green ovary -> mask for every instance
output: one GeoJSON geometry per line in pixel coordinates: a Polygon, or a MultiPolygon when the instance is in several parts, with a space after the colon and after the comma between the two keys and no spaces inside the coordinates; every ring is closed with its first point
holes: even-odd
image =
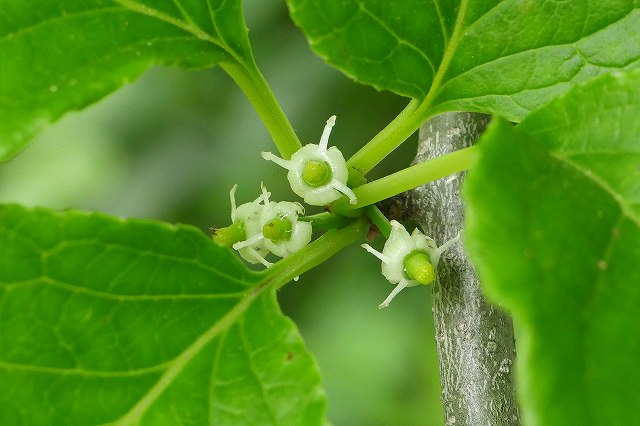
{"type": "Polygon", "coordinates": [[[331,167],[328,163],[320,161],[312,160],[306,163],[302,175],[302,177],[305,183],[313,187],[318,187],[323,186],[327,184],[331,181],[332,177],[331,167]]]}
{"type": "Polygon", "coordinates": [[[265,224],[262,231],[264,237],[274,242],[288,241],[291,239],[292,229],[292,223],[285,218],[280,217],[276,217],[271,221],[265,224]]]}
{"type": "Polygon", "coordinates": [[[413,280],[418,281],[419,283],[427,285],[434,281],[435,277],[435,272],[427,253],[422,251],[413,251],[405,257],[403,262],[405,271],[408,277],[413,280]]]}

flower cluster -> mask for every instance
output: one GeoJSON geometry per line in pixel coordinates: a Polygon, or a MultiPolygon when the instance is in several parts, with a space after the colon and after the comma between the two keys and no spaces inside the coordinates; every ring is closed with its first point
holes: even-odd
{"type": "MultiPolygon", "coordinates": [[[[261,195],[253,201],[236,207],[234,186],[230,192],[232,224],[226,228],[212,229],[212,238],[219,243],[233,247],[249,263],[260,263],[267,267],[273,265],[265,257],[270,253],[283,258],[300,250],[310,242],[312,231],[311,223],[298,220],[300,215],[305,213],[301,204],[292,202],[274,202],[269,200],[270,194],[263,186],[261,195]]],[[[327,122],[318,145],[309,144],[301,148],[287,161],[269,152],[263,152],[262,156],[289,170],[288,179],[294,192],[303,198],[306,203],[320,206],[329,204],[345,194],[353,205],[357,202],[355,194],[347,185],[348,171],[344,157],[337,147],[328,148],[328,140],[336,119],[333,115],[327,122]]]]}
{"type": "MultiPolygon", "coordinates": [[[[232,224],[225,228],[213,229],[213,239],[238,251],[243,259],[251,263],[260,263],[267,267],[273,265],[265,257],[271,253],[277,256],[286,257],[302,249],[311,241],[311,223],[299,220],[299,216],[305,213],[301,203],[269,201],[270,194],[263,185],[262,192],[255,200],[236,207],[235,193],[237,185],[230,190],[232,224]]],[[[328,119],[319,144],[307,144],[294,153],[289,161],[263,151],[262,157],[279,165],[288,170],[287,177],[293,191],[311,205],[324,206],[344,196],[348,197],[351,204],[357,204],[356,194],[347,186],[348,171],[346,161],[337,147],[328,147],[330,133],[336,121],[335,115],[328,119]]],[[[396,295],[406,287],[432,283],[435,279],[440,256],[459,239],[459,235],[439,246],[416,228],[411,235],[398,221],[392,220],[390,235],[381,253],[365,243],[361,246],[382,261],[382,273],[395,287],[379,307],[386,308],[396,295]]]]}
{"type": "Polygon", "coordinates": [[[391,233],[381,253],[365,243],[361,246],[382,261],[382,273],[390,283],[397,285],[389,295],[378,307],[382,308],[387,307],[394,297],[406,287],[411,287],[420,284],[427,285],[434,281],[441,254],[448,249],[459,239],[459,235],[446,242],[438,248],[433,240],[417,229],[410,235],[403,225],[393,219],[391,223],[391,233]]]}
{"type": "Polygon", "coordinates": [[[262,194],[253,201],[236,207],[235,195],[236,185],[230,191],[232,225],[226,228],[214,230],[213,235],[214,240],[226,245],[231,245],[247,261],[251,263],[260,263],[267,267],[273,264],[265,259],[270,252],[279,257],[286,257],[307,245],[311,241],[312,228],[310,223],[297,220],[299,215],[304,213],[304,209],[299,203],[289,202],[276,202],[268,200],[271,194],[262,185],[262,194]]]}
{"type": "MultiPolygon", "coordinates": [[[[270,194],[263,185],[261,195],[254,200],[236,207],[235,186],[230,191],[232,225],[227,227],[213,230],[214,241],[233,247],[249,263],[260,263],[267,267],[273,265],[265,257],[271,253],[280,257],[286,257],[300,250],[310,242],[312,233],[311,222],[298,220],[305,211],[300,203],[270,201],[270,194]]],[[[356,194],[347,186],[348,170],[343,154],[335,147],[328,147],[328,140],[337,117],[333,116],[328,119],[319,143],[306,145],[293,154],[289,160],[282,159],[269,152],[262,152],[263,159],[272,161],[288,170],[287,176],[293,191],[311,205],[323,206],[335,201],[343,196],[347,196],[352,204],[357,204],[356,194]]],[[[433,240],[416,229],[411,235],[398,221],[391,220],[391,233],[381,253],[365,243],[361,246],[382,261],[382,273],[395,287],[379,307],[383,308],[389,305],[395,296],[406,287],[429,284],[435,280],[437,267],[442,253],[458,241],[459,235],[438,247],[433,240]]]]}

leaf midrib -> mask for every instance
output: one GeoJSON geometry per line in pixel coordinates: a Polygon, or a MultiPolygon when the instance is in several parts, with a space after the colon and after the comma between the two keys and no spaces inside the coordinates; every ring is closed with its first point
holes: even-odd
{"type": "Polygon", "coordinates": [[[634,212],[626,199],[597,174],[574,162],[567,156],[562,155],[562,153],[551,153],[551,157],[579,172],[586,179],[592,182],[609,194],[619,207],[622,215],[628,218],[640,229],[640,216],[634,212]]]}
{"type": "MultiPolygon", "coordinates": [[[[133,0],[111,0],[129,10],[166,22],[191,34],[197,38],[211,43],[223,49],[236,61],[244,66],[246,65],[245,62],[224,40],[216,38],[199,27],[190,18],[188,23],[145,5],[138,3],[133,0]]],[[[213,20],[213,13],[211,17],[212,24],[215,28],[216,24],[213,20]]]]}
{"type": "MultiPolygon", "coordinates": [[[[223,40],[219,39],[208,33],[196,25],[190,18],[188,23],[151,7],[141,4],[133,0],[111,0],[125,10],[141,14],[164,22],[174,26],[188,33],[196,38],[213,44],[223,49],[235,60],[239,63],[244,65],[245,61],[223,40]]],[[[65,15],[59,15],[35,22],[27,26],[0,36],[0,43],[6,41],[15,37],[21,33],[26,33],[41,25],[52,22],[61,21],[85,15],[91,15],[108,12],[118,12],[121,10],[116,7],[106,7],[102,8],[87,10],[72,13],[65,15]]],[[[216,26],[212,15],[212,25],[216,26]]],[[[178,8],[183,12],[182,8],[178,8]]]]}
{"type": "Polygon", "coordinates": [[[468,0],[462,0],[457,14],[453,32],[449,41],[445,47],[441,62],[435,74],[429,91],[416,112],[418,114],[422,114],[428,110],[434,98],[436,97],[440,90],[440,86],[457,49],[457,47],[461,40],[463,28],[463,23],[468,7],[468,0]]]}
{"type": "MultiPolygon", "coordinates": [[[[456,98],[448,100],[437,106],[453,102],[468,101],[484,98],[488,96],[506,96],[511,97],[520,93],[532,90],[544,89],[558,84],[569,83],[582,70],[584,66],[589,65],[603,69],[606,66],[590,62],[581,50],[578,44],[626,18],[637,10],[637,7],[632,7],[626,14],[589,34],[583,35],[579,38],[565,43],[551,44],[514,52],[504,56],[500,56],[472,67],[444,81],[444,76],[448,70],[449,66],[461,39],[461,31],[457,35],[458,26],[462,27],[464,16],[459,13],[456,19],[456,25],[452,34],[451,43],[446,46],[442,61],[428,94],[420,108],[421,112],[428,110],[432,101],[440,95],[449,84],[481,67],[486,66],[498,61],[528,52],[534,52],[542,49],[553,48],[572,48],[577,56],[581,58],[583,62],[578,72],[572,76],[570,80],[564,81],[559,81],[532,89],[528,88],[510,93],[504,93],[484,94],[473,97],[456,98]]],[[[498,6],[496,5],[463,30],[468,31],[474,27],[481,19],[498,6]]],[[[615,68],[622,68],[639,59],[632,59],[622,67],[615,68]]],[[[527,111],[531,110],[519,104],[512,99],[513,102],[527,111]]],[[[461,9],[463,4],[467,6],[467,0],[462,0],[461,9]]]]}
{"type": "Polygon", "coordinates": [[[152,405],[165,391],[188,364],[193,359],[200,353],[203,348],[219,335],[235,324],[237,320],[248,308],[259,295],[268,287],[272,280],[269,276],[248,292],[244,298],[223,317],[214,324],[171,362],[166,364],[170,365],[165,372],[156,383],[126,414],[119,419],[109,424],[122,426],[138,424],[141,418],[152,405]]]}

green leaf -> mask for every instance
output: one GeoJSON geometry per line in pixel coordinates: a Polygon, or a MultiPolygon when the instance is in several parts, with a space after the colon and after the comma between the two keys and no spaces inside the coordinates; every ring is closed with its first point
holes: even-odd
{"type": "Polygon", "coordinates": [[[577,87],[544,108],[533,113],[515,128],[503,121],[495,122],[480,142],[480,159],[469,175],[465,192],[467,204],[466,245],[476,265],[488,295],[511,312],[520,330],[517,341],[520,395],[525,418],[530,425],[587,425],[640,424],[638,384],[640,380],[637,358],[640,351],[640,317],[636,314],[640,303],[640,123],[640,71],[606,75],[586,85],[577,87]]]}
{"type": "Polygon", "coordinates": [[[170,424],[322,424],[326,406],[318,372],[294,325],[281,314],[275,296],[276,287],[292,277],[282,275],[282,268],[269,274],[250,272],[228,249],[216,245],[192,227],[113,218],[102,215],[76,212],[57,213],[43,209],[29,210],[15,206],[0,206],[0,381],[3,391],[0,397],[0,424],[146,424],[153,425],[170,424]]]}
{"type": "Polygon", "coordinates": [[[463,110],[499,114],[513,121],[520,121],[527,113],[570,89],[576,83],[586,81],[611,70],[637,67],[640,62],[640,4],[633,0],[571,0],[559,2],[543,2],[536,0],[459,0],[454,2],[429,0],[409,0],[391,3],[379,0],[287,0],[293,18],[307,36],[314,51],[327,61],[358,81],[372,86],[424,101],[419,115],[423,118],[442,111],[463,110]]]}
{"type": "Polygon", "coordinates": [[[455,16],[455,8],[452,2],[443,2],[441,11],[438,3],[421,0],[408,0],[400,2],[353,0],[344,1],[330,0],[287,0],[293,20],[303,30],[315,52],[327,61],[358,81],[414,98],[424,98],[441,59],[448,35],[453,29],[451,25],[455,16]]]}
{"type": "Polygon", "coordinates": [[[17,2],[13,0],[0,0],[0,119],[0,161],[5,161],[14,155],[45,125],[68,111],[85,107],[137,77],[152,64],[178,65],[189,67],[201,67],[224,63],[251,69],[255,66],[242,16],[240,0],[177,0],[173,1],[95,0],[65,0],[61,1],[17,2]]]}

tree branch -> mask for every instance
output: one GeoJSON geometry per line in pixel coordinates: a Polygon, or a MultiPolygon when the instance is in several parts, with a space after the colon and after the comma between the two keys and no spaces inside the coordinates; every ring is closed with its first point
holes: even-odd
{"type": "MultiPolygon", "coordinates": [[[[485,300],[481,292],[479,281],[460,242],[444,255],[438,269],[439,278],[433,287],[433,307],[442,391],[441,397],[444,409],[446,425],[519,425],[519,415],[515,394],[513,369],[515,358],[514,332],[511,318],[485,300]]],[[[439,245],[453,237],[463,228],[464,210],[460,192],[465,172],[421,186],[411,191],[409,197],[409,215],[420,223],[427,235],[431,236],[439,245]]],[[[419,162],[469,146],[477,140],[489,121],[489,116],[475,113],[447,113],[434,118],[421,127],[418,152],[415,161],[419,162]]]]}

